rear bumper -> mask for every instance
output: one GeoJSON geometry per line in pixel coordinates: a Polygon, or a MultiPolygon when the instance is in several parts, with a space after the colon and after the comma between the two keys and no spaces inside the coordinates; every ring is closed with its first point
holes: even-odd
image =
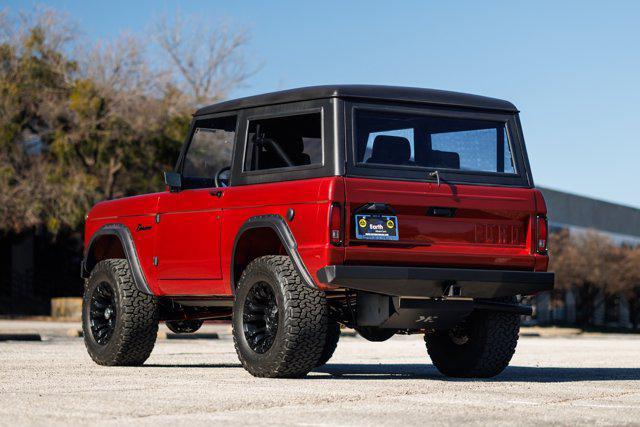
{"type": "Polygon", "coordinates": [[[543,291],[552,290],[554,286],[554,273],[544,272],[443,268],[331,265],[318,270],[317,276],[320,281],[326,284],[339,287],[387,295],[409,297],[431,297],[456,296],[478,298],[493,298],[518,295],[528,295],[543,291]]]}

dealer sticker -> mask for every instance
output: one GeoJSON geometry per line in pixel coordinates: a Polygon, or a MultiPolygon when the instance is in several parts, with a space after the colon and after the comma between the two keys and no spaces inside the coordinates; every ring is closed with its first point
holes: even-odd
{"type": "Polygon", "coordinates": [[[357,239],[366,240],[391,240],[395,241],[399,239],[398,228],[398,221],[396,216],[381,215],[355,214],[356,230],[356,235],[357,239]]]}

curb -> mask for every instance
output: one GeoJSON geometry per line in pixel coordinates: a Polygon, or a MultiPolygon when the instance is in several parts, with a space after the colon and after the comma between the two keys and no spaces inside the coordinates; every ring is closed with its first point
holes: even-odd
{"type": "Polygon", "coordinates": [[[40,334],[32,333],[2,333],[0,336],[0,341],[42,341],[42,338],[40,334]]]}
{"type": "MultiPolygon", "coordinates": [[[[181,334],[170,333],[159,331],[156,339],[184,340],[215,339],[219,339],[219,333],[203,333],[181,334]]],[[[79,337],[83,337],[83,331],[80,329],[70,329],[66,331],[66,336],[75,338],[79,337]]]]}

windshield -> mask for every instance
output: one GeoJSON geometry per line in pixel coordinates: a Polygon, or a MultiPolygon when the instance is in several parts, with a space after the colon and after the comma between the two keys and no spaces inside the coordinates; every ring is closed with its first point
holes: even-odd
{"type": "Polygon", "coordinates": [[[355,152],[357,164],[409,167],[506,174],[515,174],[516,170],[507,131],[507,124],[503,122],[382,111],[356,110],[356,143],[355,152]]]}

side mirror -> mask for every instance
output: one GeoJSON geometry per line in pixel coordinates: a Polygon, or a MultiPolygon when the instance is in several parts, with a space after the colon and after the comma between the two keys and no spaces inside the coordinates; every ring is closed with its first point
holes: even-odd
{"type": "Polygon", "coordinates": [[[180,191],[182,186],[181,177],[180,173],[174,172],[164,172],[164,178],[165,184],[169,187],[170,191],[174,192],[175,191],[180,191]]]}

